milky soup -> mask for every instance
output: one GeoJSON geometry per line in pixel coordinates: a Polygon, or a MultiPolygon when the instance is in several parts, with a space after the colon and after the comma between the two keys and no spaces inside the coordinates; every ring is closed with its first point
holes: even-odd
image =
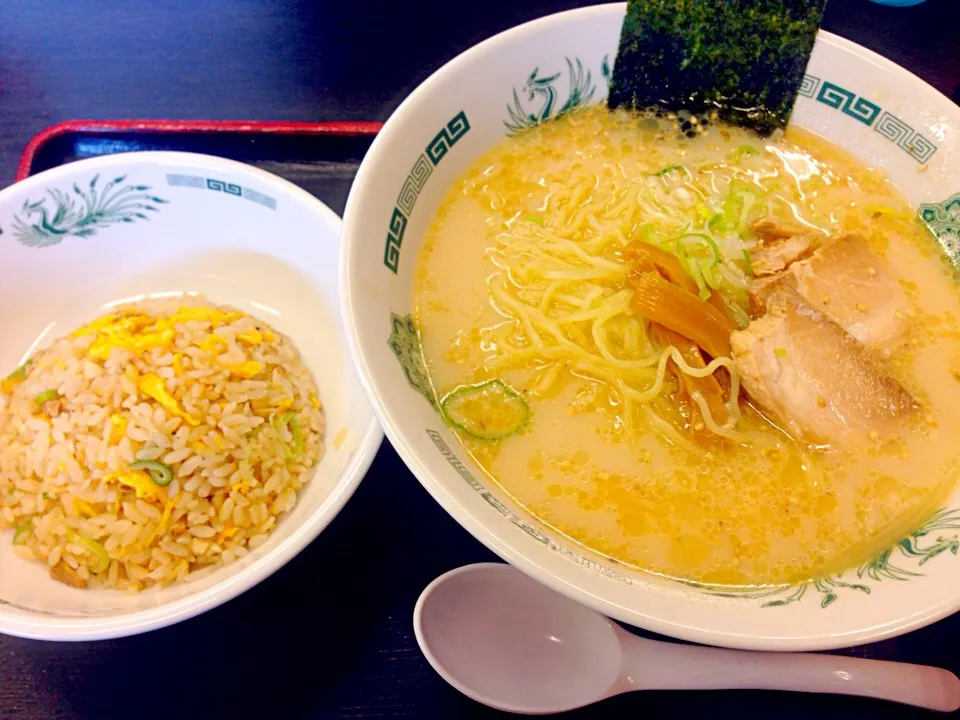
{"type": "Polygon", "coordinates": [[[425,364],[447,419],[477,466],[541,522],[592,550],[631,567],[691,581],[728,585],[793,583],[844,569],[870,558],[916,527],[948,497],[957,473],[953,439],[960,427],[960,302],[951,270],[906,201],[880,170],[868,167],[816,136],[796,128],[763,140],[749,131],[714,123],[677,128],[677,121],[593,106],[505,139],[482,155],[453,183],[436,212],[418,261],[414,293],[425,364]]]}

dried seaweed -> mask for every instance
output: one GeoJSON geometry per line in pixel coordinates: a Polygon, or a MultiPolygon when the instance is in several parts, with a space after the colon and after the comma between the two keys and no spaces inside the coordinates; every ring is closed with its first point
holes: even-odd
{"type": "Polygon", "coordinates": [[[653,109],[668,112],[686,111],[703,116],[714,110],[726,122],[752,128],[763,136],[787,125],[828,0],[629,0],[607,104],[612,108],[628,107],[640,110],[653,109]]]}

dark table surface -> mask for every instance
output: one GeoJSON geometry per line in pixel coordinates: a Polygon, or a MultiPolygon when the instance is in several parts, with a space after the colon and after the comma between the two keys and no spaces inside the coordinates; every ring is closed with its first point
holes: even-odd
{"type": "MultiPolygon", "coordinates": [[[[429,498],[386,443],[352,502],[315,543],[269,580],[227,605],[174,627],[133,638],[82,644],[42,643],[0,636],[0,720],[203,718],[325,719],[340,718],[487,718],[498,714],[459,696],[431,671],[415,646],[410,615],[419,590],[437,574],[462,564],[490,559],[490,554],[453,522],[429,498]]],[[[571,0],[487,0],[481,3],[386,0],[153,0],[149,2],[0,0],[0,186],[12,182],[19,153],[31,135],[49,124],[69,118],[224,118],[297,120],[386,119],[403,97],[440,65],[479,40],[527,19],[588,3],[571,0]]],[[[863,0],[831,0],[823,26],[895,60],[946,94],[960,100],[960,0],[933,0],[913,9],[886,8],[863,0]]],[[[649,718],[727,715],[787,718],[913,718],[926,713],[860,699],[753,692],[656,692],[617,698],[566,718],[649,718]]],[[[902,638],[846,651],[859,656],[935,664],[960,672],[960,614],[902,638]]],[[[342,192],[327,201],[341,212],[342,192]]]]}

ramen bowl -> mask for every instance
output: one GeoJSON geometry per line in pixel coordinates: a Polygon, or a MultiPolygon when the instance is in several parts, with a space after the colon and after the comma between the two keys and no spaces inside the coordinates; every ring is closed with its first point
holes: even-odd
{"type": "MultiPolygon", "coordinates": [[[[550,530],[519,506],[473,464],[438,413],[422,360],[418,331],[412,318],[414,270],[428,224],[449,186],[477,156],[509,134],[556,116],[560,110],[605,100],[626,6],[615,4],[565,12],[522,25],[479,44],[448,63],[416,89],[388,121],[363,162],[350,196],[345,216],[341,272],[344,309],[351,349],[363,382],[390,441],[425,488],[449,514],[498,555],[552,588],[627,624],[690,641],[750,649],[809,650],[852,645],[895,635],[934,621],[960,609],[960,559],[956,555],[960,533],[960,494],[955,494],[939,513],[888,553],[840,575],[794,586],[725,592],[632,571],[550,530]]],[[[872,166],[883,166],[955,261],[960,245],[960,109],[921,80],[891,62],[842,38],[820,31],[791,121],[828,139],[872,166]]]]}
{"type": "Polygon", "coordinates": [[[210,565],[162,587],[149,585],[134,593],[117,589],[77,588],[52,580],[45,563],[18,558],[12,543],[13,529],[0,532],[0,632],[41,639],[80,640],[128,635],[174,623],[216,606],[267,578],[316,538],[349,499],[371,462],[383,436],[350,361],[340,315],[339,279],[340,219],[317,199],[287,181],[241,163],[186,153],[159,152],[121,154],[68,164],[24,180],[0,192],[0,326],[4,339],[0,352],[0,367],[4,376],[37,351],[117,303],[199,292],[211,303],[243,310],[291,339],[315,381],[325,420],[325,455],[308,471],[294,506],[279,516],[263,543],[230,563],[210,565]]]}

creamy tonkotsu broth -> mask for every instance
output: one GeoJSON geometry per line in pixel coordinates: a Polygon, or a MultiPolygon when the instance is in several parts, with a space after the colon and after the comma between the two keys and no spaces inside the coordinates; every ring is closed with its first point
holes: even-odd
{"type": "MultiPolygon", "coordinates": [[[[599,553],[636,568],[693,581],[745,585],[796,582],[850,567],[893,543],[946,500],[958,470],[952,441],[960,425],[960,302],[950,270],[912,210],[880,170],[870,169],[818,137],[796,129],[766,141],[742,129],[715,124],[691,138],[675,134],[669,121],[595,107],[565,116],[503,141],[475,160],[444,196],[421,251],[415,282],[415,315],[428,371],[439,398],[496,378],[525,400],[530,415],[517,433],[456,432],[479,467],[542,522],[599,553]],[[807,246],[795,277],[833,256],[813,248],[861,245],[906,302],[877,320],[901,333],[896,342],[874,341],[858,318],[829,321],[838,304],[827,291],[799,302],[797,313],[774,303],[758,310],[750,300],[763,253],[785,247],[770,226],[802,231],[807,246]],[[679,280],[730,318],[732,352],[701,353],[723,400],[706,412],[670,352],[670,338],[636,310],[640,274],[654,282],[670,275],[662,266],[639,268],[627,245],[639,240],[675,256],[688,276],[679,280]],[[799,384],[753,374],[764,348],[751,342],[789,317],[813,324],[814,334],[788,336],[796,347],[766,346],[766,360],[787,372],[800,362],[799,384]],[[851,356],[836,355],[832,341],[822,350],[832,372],[810,379],[810,346],[819,331],[842,334],[851,356]],[[864,377],[898,398],[857,418],[848,412],[864,377]],[[841,398],[815,394],[839,386],[841,398]]],[[[869,262],[847,286],[869,288],[879,271],[869,262]]],[[[869,298],[852,305],[873,323],[877,309],[869,298]]],[[[777,277],[794,278],[789,264],[777,277]]]]}

